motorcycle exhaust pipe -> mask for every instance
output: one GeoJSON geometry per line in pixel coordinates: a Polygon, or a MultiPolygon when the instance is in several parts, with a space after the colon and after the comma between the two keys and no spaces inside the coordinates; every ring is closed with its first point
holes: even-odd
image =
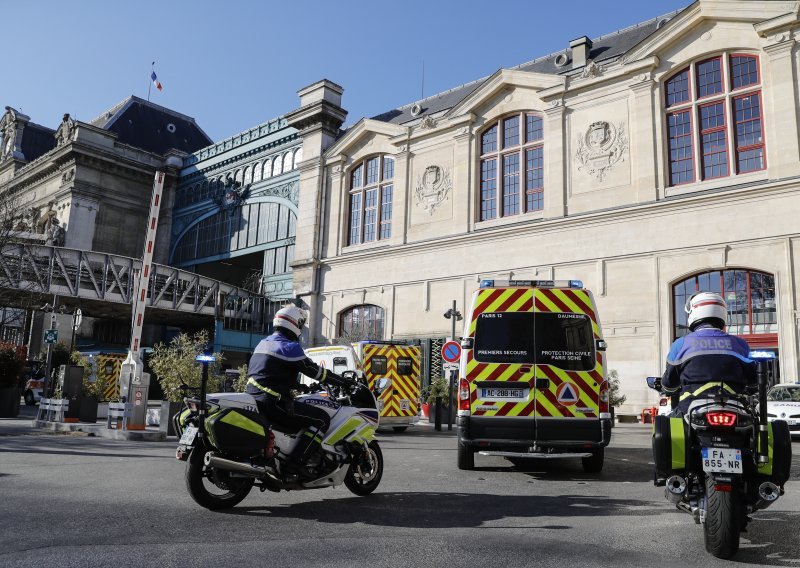
{"type": "Polygon", "coordinates": [[[204,464],[209,467],[214,467],[221,470],[231,471],[242,474],[258,478],[267,478],[276,483],[280,483],[280,480],[265,468],[222,458],[211,452],[207,452],[204,458],[204,464]]]}
{"type": "Polygon", "coordinates": [[[775,484],[771,482],[764,482],[759,486],[758,491],[759,499],[755,506],[756,509],[765,509],[775,502],[781,494],[780,488],[775,484]]]}
{"type": "Polygon", "coordinates": [[[681,502],[686,493],[687,485],[686,480],[682,477],[678,475],[673,475],[666,480],[665,497],[671,502],[675,504],[681,502]]]}

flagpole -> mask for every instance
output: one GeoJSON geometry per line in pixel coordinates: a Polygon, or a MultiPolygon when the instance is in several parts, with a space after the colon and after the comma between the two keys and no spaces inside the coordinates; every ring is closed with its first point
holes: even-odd
{"type": "MultiPolygon", "coordinates": [[[[150,100],[150,96],[153,80],[152,82],[152,78],[149,82],[148,91],[147,101],[149,102],[150,100]]],[[[154,72],[154,62],[155,64],[154,60],[151,65],[151,72],[154,72]]]]}

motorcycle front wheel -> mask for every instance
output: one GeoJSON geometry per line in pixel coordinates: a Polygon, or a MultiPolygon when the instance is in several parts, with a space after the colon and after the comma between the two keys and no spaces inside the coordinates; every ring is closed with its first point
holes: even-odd
{"type": "Polygon", "coordinates": [[[217,471],[213,468],[204,465],[203,460],[206,451],[200,448],[195,447],[187,462],[185,473],[185,480],[188,491],[195,502],[201,506],[210,510],[219,510],[234,507],[247,497],[254,484],[254,478],[231,477],[227,472],[217,471]]]}
{"type": "Polygon", "coordinates": [[[706,485],[707,506],[704,527],[705,544],[706,550],[714,556],[723,559],[729,559],[738,552],[740,541],[740,529],[741,499],[740,488],[735,484],[730,491],[717,491],[712,476],[706,476],[706,485]]]}
{"type": "Polygon", "coordinates": [[[368,444],[367,448],[354,455],[348,471],[345,477],[344,482],[345,486],[353,493],[360,496],[366,496],[373,492],[379,484],[382,477],[383,469],[383,459],[381,450],[377,442],[373,440],[368,444]]]}

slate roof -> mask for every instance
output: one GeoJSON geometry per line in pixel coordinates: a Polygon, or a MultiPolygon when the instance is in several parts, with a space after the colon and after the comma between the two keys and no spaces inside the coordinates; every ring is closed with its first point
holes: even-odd
{"type": "Polygon", "coordinates": [[[90,122],[93,126],[116,133],[120,142],[161,155],[174,148],[187,153],[192,153],[211,144],[212,140],[208,136],[197,124],[193,118],[135,96],[130,96],[106,111],[90,122]]]}
{"type": "MultiPolygon", "coordinates": [[[[420,119],[423,115],[434,115],[445,111],[457,105],[491,77],[487,76],[455,88],[397,108],[373,117],[374,120],[396,124],[402,124],[420,119]],[[412,116],[411,108],[418,103],[422,109],[417,116],[412,116]]],[[[682,8],[672,12],[615,32],[593,39],[589,58],[598,63],[605,62],[619,58],[654,32],[666,22],[686,8],[682,8]]],[[[521,64],[513,69],[546,74],[556,74],[567,75],[574,71],[571,65],[571,50],[568,48],[521,64]],[[568,62],[562,67],[557,67],[554,62],[557,56],[563,53],[568,56],[568,62]]]]}
{"type": "Polygon", "coordinates": [[[54,130],[32,122],[28,122],[22,132],[21,150],[27,162],[31,162],[53,149],[56,145],[54,134],[54,130]]]}

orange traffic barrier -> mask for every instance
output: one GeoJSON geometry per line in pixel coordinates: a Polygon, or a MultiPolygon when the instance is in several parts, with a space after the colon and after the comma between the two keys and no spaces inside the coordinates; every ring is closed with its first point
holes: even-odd
{"type": "Polygon", "coordinates": [[[650,407],[648,408],[644,408],[641,413],[641,423],[653,423],[654,419],[658,412],[658,407],[650,407]]]}

